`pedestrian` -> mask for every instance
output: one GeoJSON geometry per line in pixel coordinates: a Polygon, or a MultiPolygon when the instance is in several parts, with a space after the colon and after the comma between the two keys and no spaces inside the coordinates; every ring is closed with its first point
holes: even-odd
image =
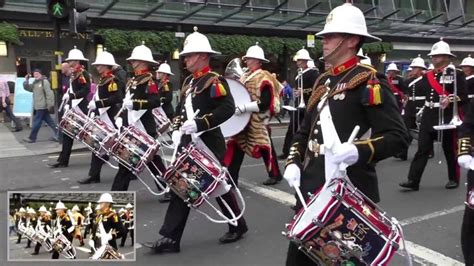
{"type": "MultiPolygon", "coordinates": [[[[84,68],[82,62],[88,61],[80,50],[75,47],[69,51],[66,61],[72,70],[69,89],[63,96],[62,100],[69,108],[78,108],[77,110],[87,115],[87,110],[88,102],[86,98],[90,90],[90,75],[84,68]],[[78,101],[77,106],[73,106],[74,100],[78,101]]],[[[58,168],[67,167],[72,149],[74,139],[64,134],[63,138],[62,149],[56,163],[47,164],[52,168],[58,168]]]]}
{"type": "MultiPolygon", "coordinates": [[[[289,83],[288,84],[287,80],[284,80],[282,83],[283,87],[282,94],[283,105],[288,106],[290,105],[293,99],[293,89],[289,83]]],[[[281,108],[281,112],[280,113],[282,118],[285,116],[288,111],[284,108],[281,108]]]]}
{"type": "Polygon", "coordinates": [[[319,75],[317,68],[310,68],[308,65],[312,60],[307,49],[302,49],[298,50],[295,56],[296,61],[296,65],[298,68],[298,73],[295,79],[297,86],[293,95],[295,95],[293,106],[297,109],[290,110],[290,119],[285,136],[282,151],[278,158],[281,159],[287,159],[292,139],[302,122],[305,114],[305,107],[310,97],[314,83],[319,75]]]}
{"type": "Polygon", "coordinates": [[[453,189],[459,187],[460,169],[456,162],[457,142],[457,135],[455,129],[443,130],[435,130],[434,126],[438,126],[443,119],[447,124],[453,117],[454,102],[456,100],[459,108],[468,101],[465,76],[461,70],[457,70],[450,62],[454,56],[451,52],[449,44],[441,40],[432,46],[431,52],[428,54],[435,68],[425,73],[418,84],[423,90],[425,98],[424,108],[422,113],[418,138],[418,148],[411,163],[407,179],[407,181],[399,184],[402,188],[418,191],[420,182],[433,146],[434,140],[438,139],[444,151],[448,173],[448,181],[445,186],[446,189],[453,189]],[[455,88],[455,83],[457,86],[457,95],[453,95],[455,88]]]}
{"type": "Polygon", "coordinates": [[[16,234],[17,232],[15,225],[15,219],[11,213],[9,215],[9,237],[12,233],[16,234]]]}
{"type": "MultiPolygon", "coordinates": [[[[335,165],[348,164],[347,176],[354,185],[358,189],[374,202],[380,201],[375,163],[398,153],[407,145],[406,130],[389,84],[384,76],[368,65],[360,64],[356,54],[364,42],[381,41],[368,33],[364,15],[361,10],[349,3],[334,8],[328,15],[324,29],[315,35],[322,37],[324,60],[334,66],[319,77],[307,105],[307,112],[303,121],[293,140],[286,166],[284,177],[292,187],[301,187],[302,194],[306,199],[325,184],[327,176],[325,174],[326,160],[335,165]],[[341,141],[347,141],[356,125],[361,127],[356,137],[358,141],[351,143],[345,142],[336,147],[333,156],[326,158],[320,151],[318,143],[323,144],[323,131],[321,123],[316,123],[323,108],[329,108],[335,130],[341,141]],[[369,137],[361,139],[364,134],[369,137]]],[[[327,249],[334,241],[337,229],[329,229],[329,234],[321,234],[321,237],[300,245],[290,241],[286,262],[286,266],[332,265],[344,260],[343,265],[360,265],[359,257],[342,258],[342,253],[327,249]],[[309,255],[318,257],[321,263],[317,264],[306,255],[304,250],[310,250],[309,255]]],[[[299,200],[297,204],[300,209],[302,204],[299,200]]]]}
{"type": "Polygon", "coordinates": [[[1,113],[4,109],[9,118],[14,122],[15,126],[15,128],[11,131],[16,132],[20,131],[23,129],[20,121],[13,113],[10,107],[11,103],[10,98],[10,92],[9,88],[8,83],[5,79],[1,78],[0,79],[0,96],[1,100],[0,111],[1,113]]]}
{"type": "Polygon", "coordinates": [[[37,138],[38,131],[40,130],[43,121],[53,130],[53,136],[49,139],[53,141],[58,141],[58,134],[57,125],[51,116],[51,114],[54,114],[54,94],[52,90],[49,82],[46,77],[43,76],[40,69],[34,69],[33,74],[34,80],[32,84],[28,83],[31,75],[29,74],[25,75],[25,80],[23,84],[25,90],[33,93],[33,104],[34,114],[32,128],[30,134],[28,138],[23,140],[28,143],[32,143],[36,142],[37,138]]]}
{"type": "MultiPolygon", "coordinates": [[[[177,111],[173,124],[173,142],[178,149],[185,147],[192,142],[192,134],[200,132],[203,133],[195,137],[222,163],[226,149],[223,135],[219,126],[232,116],[235,111],[235,105],[227,82],[221,75],[211,71],[209,64],[211,55],[220,53],[213,50],[206,36],[198,32],[196,27],[194,32],[186,38],[184,47],[180,55],[184,57],[186,69],[193,73],[184,80],[181,92],[181,100],[176,109],[177,111]],[[195,118],[187,116],[194,114],[195,110],[201,110],[195,118]],[[192,104],[184,104],[189,101],[192,104]]],[[[186,225],[190,210],[188,203],[184,202],[177,194],[172,191],[170,200],[163,224],[159,232],[161,237],[153,242],[147,242],[143,245],[150,248],[156,253],[171,252],[179,252],[181,239],[186,225]]],[[[240,231],[230,234],[226,233],[218,241],[226,243],[230,240],[239,240],[244,232],[240,231]]],[[[221,197],[231,206],[236,207],[230,201],[235,201],[234,190],[232,189],[221,197]]],[[[246,226],[242,218],[237,221],[239,225],[246,226]]],[[[240,210],[232,209],[235,214],[241,214],[240,210]]]]}

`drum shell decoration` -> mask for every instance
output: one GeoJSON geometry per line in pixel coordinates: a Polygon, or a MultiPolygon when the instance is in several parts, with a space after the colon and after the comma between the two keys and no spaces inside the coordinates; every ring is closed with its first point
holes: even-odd
{"type": "MultiPolygon", "coordinates": [[[[361,262],[371,265],[387,265],[399,247],[401,240],[401,233],[398,227],[394,224],[368,199],[354,187],[342,179],[337,179],[327,189],[331,189],[332,196],[327,202],[323,202],[322,212],[312,215],[313,219],[303,230],[295,231],[305,212],[302,208],[287,227],[288,231],[285,235],[302,248],[300,249],[316,262],[329,265],[356,265],[361,262]]],[[[320,191],[307,202],[308,206],[315,203],[317,198],[323,193],[320,191]]]]}
{"type": "Polygon", "coordinates": [[[199,150],[194,145],[189,145],[181,151],[177,158],[164,174],[164,179],[172,190],[181,198],[186,202],[190,203],[197,208],[204,202],[204,194],[211,195],[222,183],[218,181],[222,178],[226,179],[226,173],[221,168],[219,163],[210,155],[203,151],[199,150]],[[187,178],[183,178],[184,174],[187,178]]]}
{"type": "Polygon", "coordinates": [[[85,124],[82,130],[79,134],[78,138],[92,151],[98,156],[102,156],[107,154],[111,152],[112,148],[116,142],[116,137],[117,133],[116,129],[112,127],[103,121],[96,117],[85,124]]]}
{"type": "Polygon", "coordinates": [[[164,112],[161,107],[151,110],[156,124],[156,127],[157,133],[161,135],[167,131],[171,125],[171,121],[168,118],[164,112]]]}
{"type": "Polygon", "coordinates": [[[82,111],[74,109],[69,109],[64,115],[59,124],[59,129],[65,134],[70,137],[74,139],[77,139],[79,134],[82,130],[85,124],[90,120],[82,111]]]}
{"type": "Polygon", "coordinates": [[[117,139],[112,149],[112,153],[119,162],[128,169],[136,174],[141,173],[146,165],[150,162],[158,151],[160,146],[152,137],[133,126],[129,126],[124,129],[117,139]]]}

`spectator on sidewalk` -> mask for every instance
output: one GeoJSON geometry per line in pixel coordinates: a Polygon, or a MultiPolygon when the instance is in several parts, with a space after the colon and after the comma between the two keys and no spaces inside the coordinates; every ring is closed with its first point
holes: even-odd
{"type": "MultiPolygon", "coordinates": [[[[59,109],[63,96],[68,90],[70,86],[70,76],[72,72],[72,71],[68,63],[65,62],[61,64],[60,87],[59,91],[57,89],[56,107],[58,110],[58,117],[57,121],[61,121],[64,111],[59,109]]],[[[60,131],[58,137],[60,142],[62,143],[63,133],[61,132],[60,131]]]]}
{"type": "Polygon", "coordinates": [[[7,81],[3,79],[0,79],[0,99],[1,97],[0,113],[4,110],[9,118],[14,122],[15,126],[15,128],[11,131],[16,132],[17,132],[22,130],[22,126],[20,121],[19,120],[13,113],[10,107],[11,103],[10,98],[9,100],[10,92],[9,87],[7,81]]]}
{"type": "Polygon", "coordinates": [[[40,69],[34,69],[33,74],[34,80],[32,84],[29,84],[30,73],[25,76],[25,81],[23,85],[25,90],[33,92],[33,105],[35,113],[33,120],[32,129],[29,137],[23,140],[28,143],[32,143],[36,142],[38,132],[41,126],[43,121],[45,121],[49,127],[53,130],[54,134],[50,140],[54,141],[58,141],[58,133],[57,126],[55,122],[52,118],[50,114],[54,113],[54,94],[51,89],[49,81],[43,76],[40,69]]]}
{"type": "MultiPolygon", "coordinates": [[[[293,99],[293,89],[290,85],[285,79],[282,83],[282,84],[284,87],[282,91],[283,105],[286,106],[290,105],[290,104],[293,99]]],[[[287,111],[283,108],[281,108],[280,116],[282,119],[285,115],[287,111]]]]}
{"type": "Polygon", "coordinates": [[[17,234],[16,226],[15,223],[16,223],[12,213],[10,213],[9,216],[9,237],[13,231],[14,234],[17,234]]]}

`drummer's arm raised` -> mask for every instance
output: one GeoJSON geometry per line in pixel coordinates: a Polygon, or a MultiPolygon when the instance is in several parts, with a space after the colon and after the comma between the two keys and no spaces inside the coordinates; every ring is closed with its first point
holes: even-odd
{"type": "MultiPolygon", "coordinates": [[[[380,91],[381,95],[380,99],[384,99],[380,103],[376,104],[364,104],[365,113],[371,128],[372,134],[369,139],[354,142],[357,148],[359,155],[358,163],[363,164],[370,164],[395,155],[408,146],[408,137],[406,129],[401,117],[394,95],[391,93],[390,86],[385,79],[380,79],[380,91]]],[[[361,86],[365,87],[366,83],[361,84],[361,86]]]]}
{"type": "Polygon", "coordinates": [[[235,110],[235,104],[228,85],[224,78],[220,77],[219,80],[220,84],[215,85],[213,84],[206,92],[209,96],[209,100],[215,108],[209,113],[205,114],[200,113],[195,119],[197,126],[198,132],[212,128],[216,127],[223,123],[230,118],[234,114],[235,110]]]}

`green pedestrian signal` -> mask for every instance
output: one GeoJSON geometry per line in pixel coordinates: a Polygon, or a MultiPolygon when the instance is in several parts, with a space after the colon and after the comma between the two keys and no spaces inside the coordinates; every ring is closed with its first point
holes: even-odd
{"type": "Polygon", "coordinates": [[[54,3],[53,10],[53,15],[57,17],[62,17],[63,15],[63,8],[60,3],[56,3],[55,5],[54,3]]]}
{"type": "Polygon", "coordinates": [[[56,19],[65,19],[68,17],[69,13],[67,10],[68,8],[66,0],[48,0],[48,7],[47,5],[48,10],[48,14],[52,17],[56,19]]]}

